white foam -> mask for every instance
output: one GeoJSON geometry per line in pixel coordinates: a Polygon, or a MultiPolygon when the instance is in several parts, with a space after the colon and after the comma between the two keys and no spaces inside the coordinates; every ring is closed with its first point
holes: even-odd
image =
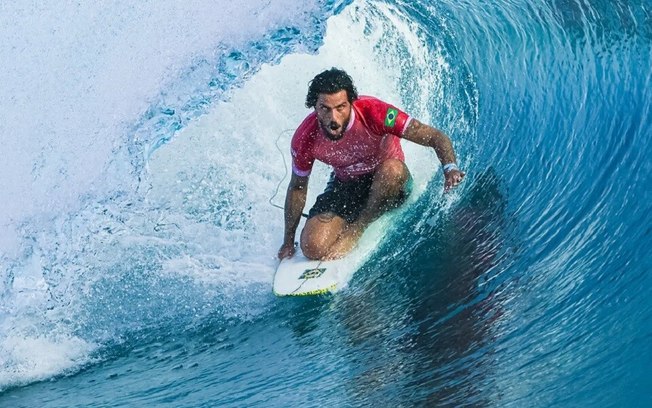
{"type": "Polygon", "coordinates": [[[93,271],[106,271],[116,237],[102,229],[110,220],[93,219],[94,208],[72,217],[85,195],[102,199],[105,194],[133,178],[128,163],[108,168],[111,161],[124,161],[116,155],[130,143],[130,129],[166,88],[172,84],[199,59],[214,60],[215,49],[241,47],[280,27],[295,25],[317,10],[318,1],[266,0],[248,0],[216,4],[209,0],[174,1],[168,0],[138,2],[118,1],[107,3],[71,2],[47,3],[34,0],[2,3],[0,15],[0,113],[0,197],[0,388],[47,378],[85,364],[96,345],[94,341],[74,335],[69,320],[84,303],[75,297],[83,295],[65,287],[84,288],[83,279],[89,279],[88,285],[102,276],[93,276],[93,271]],[[97,249],[106,241],[107,247],[97,249]]]}
{"type": "Polygon", "coordinates": [[[91,361],[90,356],[95,346],[77,337],[66,335],[57,335],[23,336],[13,333],[8,336],[0,339],[0,385],[0,393],[3,389],[25,383],[46,379],[84,365],[91,361]]]}
{"type": "MultiPolygon", "coordinates": [[[[33,214],[63,212],[78,204],[79,196],[93,188],[100,191],[111,186],[94,184],[105,169],[115,150],[127,143],[129,125],[138,119],[169,80],[178,80],[177,75],[192,64],[193,59],[209,58],[220,44],[235,46],[253,38],[257,38],[272,29],[305,18],[306,13],[316,8],[316,1],[295,2],[291,0],[248,0],[216,4],[209,0],[178,1],[168,0],[139,2],[121,1],[106,3],[70,2],[45,3],[34,0],[4,3],[0,15],[0,58],[3,66],[0,72],[0,143],[3,158],[0,162],[0,252],[16,252],[14,224],[33,214]]],[[[115,176],[102,182],[119,183],[119,176],[115,176]]]]}

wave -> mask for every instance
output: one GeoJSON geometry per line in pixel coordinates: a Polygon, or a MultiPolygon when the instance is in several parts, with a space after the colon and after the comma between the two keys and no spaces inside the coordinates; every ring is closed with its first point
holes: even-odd
{"type": "MultiPolygon", "coordinates": [[[[301,340],[325,333],[343,334],[335,363],[351,369],[342,393],[333,391],[340,374],[330,375],[312,397],[331,403],[409,401],[415,404],[514,405],[526,399],[536,405],[638,404],[646,398],[640,393],[616,396],[630,384],[645,389],[645,345],[652,308],[644,295],[649,282],[649,176],[651,53],[650,5],[645,2],[449,2],[355,1],[349,2],[280,3],[256,2],[215,11],[201,1],[182,8],[176,5],[66,6],[57,12],[23,3],[0,15],[6,42],[0,50],[3,61],[13,61],[0,75],[3,84],[0,110],[8,114],[0,129],[9,162],[0,163],[0,189],[15,198],[0,203],[0,390],[75,372],[114,358],[122,351],[189,332],[189,343],[204,330],[218,331],[231,324],[249,333],[289,326],[301,340]],[[393,229],[374,258],[357,273],[347,293],[306,309],[275,301],[270,290],[283,215],[267,202],[287,175],[281,152],[306,111],[302,108],[306,85],[315,73],[335,65],[350,71],[360,91],[393,101],[418,118],[450,133],[468,179],[454,194],[443,196],[434,153],[408,145],[409,168],[436,176],[419,187],[426,191],[393,229]],[[566,397],[558,391],[570,387],[575,391],[566,397]]],[[[311,185],[320,186],[327,176],[327,168],[317,168],[311,185]]],[[[217,371],[207,374],[214,390],[226,385],[217,371]]],[[[288,400],[293,383],[268,391],[288,400]]],[[[274,353],[295,352],[291,338],[274,353]]],[[[238,385],[249,391],[266,384],[238,385]]]]}
{"type": "MultiPolygon", "coordinates": [[[[75,371],[101,357],[103,350],[149,328],[162,328],[171,321],[183,325],[219,311],[225,319],[261,313],[268,299],[283,216],[267,200],[283,178],[283,160],[276,147],[288,143],[291,130],[307,112],[301,107],[307,83],[317,71],[336,64],[350,71],[360,88],[400,104],[427,121],[433,113],[429,102],[443,94],[449,67],[437,48],[427,45],[423,33],[393,6],[362,4],[328,20],[329,15],[343,11],[343,3],[310,4],[287,15],[282,4],[264,7],[254,3],[247,9],[266,23],[261,28],[232,23],[215,28],[222,15],[197,17],[206,9],[205,3],[183,11],[170,4],[155,12],[145,8],[63,10],[65,16],[80,18],[84,12],[93,16],[80,31],[104,22],[107,28],[90,36],[88,48],[109,40],[101,51],[83,53],[84,63],[59,56],[71,51],[79,32],[61,27],[62,47],[51,52],[50,71],[73,69],[44,99],[52,102],[55,117],[61,112],[54,102],[65,97],[68,108],[84,119],[65,131],[69,118],[58,119],[50,135],[39,121],[30,130],[38,138],[25,150],[26,142],[14,148],[18,153],[12,171],[39,155],[45,161],[30,183],[5,179],[15,195],[25,194],[26,184],[36,188],[28,198],[32,205],[5,208],[2,266],[2,349],[5,355],[0,388],[75,371]],[[158,25],[170,14],[183,19],[159,32],[158,25]],[[134,67],[146,63],[148,68],[125,77],[125,59],[134,67]],[[64,92],[62,82],[72,82],[79,77],[78,94],[64,92]],[[50,361],[40,362],[33,352],[37,355],[57,355],[50,361]],[[53,140],[63,143],[48,150],[42,147],[53,140]],[[241,300],[245,291],[252,291],[258,295],[241,300]],[[64,169],[52,175],[55,162],[64,169]],[[107,76],[101,89],[97,76],[107,76]],[[189,34],[188,23],[200,28],[189,34]],[[421,80],[411,80],[417,71],[421,80]]],[[[433,172],[436,160],[430,152],[414,153],[415,172],[433,172]]],[[[315,186],[328,175],[325,168],[315,170],[315,186]]],[[[467,127],[469,118],[459,114],[451,121],[467,127]]],[[[35,91],[24,89],[16,95],[23,96],[35,91]]]]}
{"type": "MultiPolygon", "coordinates": [[[[165,208],[154,208],[147,203],[147,161],[151,152],[215,103],[225,101],[265,63],[276,63],[282,55],[292,52],[314,53],[322,40],[326,19],[344,6],[336,1],[302,3],[253,1],[216,7],[213,2],[197,1],[181,6],[174,2],[132,5],[127,2],[110,5],[61,4],[53,9],[30,1],[4,7],[0,19],[4,39],[0,54],[7,63],[0,74],[3,85],[0,108],[4,113],[0,129],[4,155],[12,159],[0,163],[0,188],[7,199],[0,204],[0,355],[0,389],[77,369],[94,360],[94,351],[105,342],[116,342],[127,332],[158,323],[164,310],[181,303],[192,309],[214,310],[210,302],[228,306],[229,293],[197,283],[187,291],[186,275],[200,275],[206,270],[217,273],[224,261],[218,249],[199,260],[184,254],[186,248],[200,243],[174,241],[164,230],[179,226],[165,219],[165,208]],[[192,299],[202,299],[201,306],[193,305],[192,299]]],[[[229,216],[228,227],[246,221],[246,213],[229,216]]]]}

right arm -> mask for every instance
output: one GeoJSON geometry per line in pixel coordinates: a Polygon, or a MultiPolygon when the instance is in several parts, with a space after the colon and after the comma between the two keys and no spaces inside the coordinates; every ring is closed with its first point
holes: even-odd
{"type": "Polygon", "coordinates": [[[296,233],[306,201],[308,181],[309,177],[298,176],[293,172],[288,186],[285,203],[285,228],[283,244],[279,250],[278,255],[279,259],[283,259],[294,255],[295,251],[294,241],[296,233]]]}
{"type": "Polygon", "coordinates": [[[441,163],[444,167],[444,175],[445,179],[444,188],[445,192],[456,186],[463,180],[465,173],[458,169],[456,163],[456,156],[450,138],[440,130],[422,123],[413,118],[402,135],[403,138],[424,146],[428,146],[433,148],[441,163]],[[453,168],[447,171],[445,166],[452,163],[453,168]]]}

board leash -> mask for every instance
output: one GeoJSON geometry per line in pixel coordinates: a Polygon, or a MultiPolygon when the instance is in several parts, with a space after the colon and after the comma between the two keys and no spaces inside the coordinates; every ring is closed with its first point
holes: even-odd
{"type": "MultiPolygon", "coordinates": [[[[285,208],[273,203],[272,201],[278,194],[281,185],[283,181],[287,177],[288,173],[288,167],[282,150],[279,146],[278,143],[282,135],[292,132],[292,129],[287,129],[280,132],[276,139],[275,144],[277,150],[281,156],[283,162],[284,168],[284,174],[283,176],[277,185],[274,194],[270,197],[268,201],[270,205],[281,210],[285,210],[285,208]]],[[[308,214],[302,213],[302,217],[308,218],[308,214]]]]}

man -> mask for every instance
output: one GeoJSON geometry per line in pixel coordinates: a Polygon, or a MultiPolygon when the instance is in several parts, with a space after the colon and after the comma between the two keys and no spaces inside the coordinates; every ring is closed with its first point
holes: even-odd
{"type": "Polygon", "coordinates": [[[315,109],[299,126],[292,139],[292,173],[285,202],[285,228],[284,241],[278,253],[279,260],[295,254],[295,235],[306,200],[308,181],[314,161],[318,160],[333,166],[334,172],[324,192],[318,197],[301,234],[300,244],[304,255],[309,259],[328,260],[343,257],[355,246],[366,228],[385,212],[401,205],[409,193],[411,175],[406,165],[399,138],[433,148],[444,167],[445,191],[460,184],[465,174],[458,169],[455,155],[450,139],[441,131],[421,123],[395,107],[372,97],[359,96],[350,76],[342,70],[333,68],[317,75],[309,84],[306,107],[315,109]]]}

